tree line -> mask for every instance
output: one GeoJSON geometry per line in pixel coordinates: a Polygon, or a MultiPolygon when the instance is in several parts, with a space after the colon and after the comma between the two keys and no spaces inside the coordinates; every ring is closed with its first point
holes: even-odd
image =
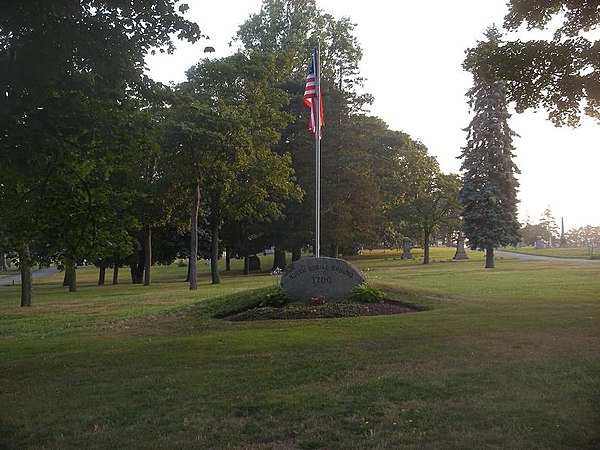
{"type": "Polygon", "coordinates": [[[264,0],[259,12],[250,16],[235,35],[241,51],[224,59],[202,59],[186,72],[187,81],[171,87],[152,81],[144,71],[144,57],[150,52],[173,52],[173,36],[195,42],[203,37],[198,25],[185,19],[186,5],[174,0],[132,2],[56,0],[52,2],[7,0],[0,7],[0,252],[18,260],[23,279],[21,305],[32,304],[31,265],[56,263],[65,270],[65,282],[73,292],[77,287],[75,266],[85,260],[100,267],[100,283],[110,267],[117,282],[119,267],[129,266],[132,282],[150,285],[152,265],[171,263],[177,257],[189,257],[188,282],[196,290],[197,257],[210,258],[212,283],[219,284],[218,255],[243,257],[247,273],[251,256],[268,247],[275,248],[274,267],[284,268],[286,251],[296,260],[313,240],[314,192],[312,137],[307,128],[309,112],[302,100],[311,51],[318,39],[322,49],[322,89],[327,119],[322,142],[322,245],[333,256],[352,253],[362,246],[398,246],[406,235],[425,247],[425,264],[432,236],[448,242],[461,227],[471,248],[488,250],[487,267],[493,267],[493,249],[520,240],[516,216],[518,184],[507,105],[513,100],[518,110],[542,106],[557,125],[576,125],[583,100],[586,113],[597,118],[598,54],[581,33],[598,27],[598,7],[563,1],[542,3],[511,0],[504,27],[509,30],[523,23],[540,28],[561,11],[566,15],[553,41],[504,42],[497,29],[489,29],[484,40],[468,51],[463,67],[474,75],[474,88],[468,93],[474,115],[462,153],[462,176],[443,173],[424,145],[367,113],[373,97],[363,91],[358,65],[363,51],[353,34],[354,24],[347,18],[338,19],[318,8],[314,0],[264,0]]]}
{"type": "Polygon", "coordinates": [[[202,37],[199,26],[183,18],[186,6],[163,0],[147,4],[60,0],[55,2],[4,2],[0,9],[1,126],[0,137],[0,251],[18,262],[23,277],[21,305],[32,304],[31,265],[56,263],[65,270],[65,282],[71,292],[77,290],[76,266],[86,260],[100,267],[99,283],[104,283],[106,269],[113,268],[113,282],[118,282],[119,268],[128,265],[133,283],[151,284],[151,266],[172,263],[176,257],[189,257],[189,289],[196,289],[197,257],[210,258],[212,283],[220,283],[217,261],[220,255],[244,257],[247,273],[251,255],[274,246],[276,267],[284,268],[286,251],[296,260],[313,240],[314,188],[312,137],[307,128],[309,112],[302,100],[311,49],[318,39],[323,50],[322,87],[327,123],[322,142],[322,243],[332,256],[353,253],[361,246],[398,245],[404,235],[428,246],[432,233],[450,235],[457,230],[459,176],[443,173],[424,145],[365,112],[372,96],[359,92],[362,82],[357,65],[363,53],[352,32],[354,26],[347,18],[337,19],[308,2],[265,0],[262,9],[241,25],[236,37],[242,49],[231,57],[201,60],[186,72],[187,80],[173,87],[154,82],[144,72],[144,57],[149,51],[173,51],[172,35],[195,42],[202,37]]]}

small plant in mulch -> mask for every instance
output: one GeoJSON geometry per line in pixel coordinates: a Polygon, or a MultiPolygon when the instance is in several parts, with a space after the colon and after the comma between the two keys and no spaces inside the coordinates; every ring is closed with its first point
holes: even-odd
{"type": "Polygon", "coordinates": [[[271,291],[267,293],[263,301],[260,302],[259,307],[271,307],[275,308],[277,307],[281,307],[290,302],[290,299],[286,291],[279,286],[275,286],[271,291]]]}
{"type": "Polygon", "coordinates": [[[350,299],[357,302],[366,303],[379,303],[383,302],[385,298],[385,294],[378,288],[374,286],[363,283],[358,286],[354,288],[350,295],[350,299]]]}

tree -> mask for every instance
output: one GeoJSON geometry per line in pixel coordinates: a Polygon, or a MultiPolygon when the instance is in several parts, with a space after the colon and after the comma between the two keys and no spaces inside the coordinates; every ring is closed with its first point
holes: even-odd
{"type": "MultiPolygon", "coordinates": [[[[469,92],[470,100],[469,104],[474,115],[467,129],[467,143],[461,153],[462,186],[459,195],[460,200],[463,205],[463,230],[471,249],[486,249],[486,268],[494,268],[494,248],[502,246],[517,245],[520,240],[520,225],[517,219],[517,197],[518,182],[515,176],[518,170],[513,160],[513,148],[512,140],[515,133],[509,128],[505,84],[499,80],[491,83],[483,79],[475,78],[475,85],[469,92]]],[[[490,42],[497,42],[498,35],[495,29],[489,29],[487,35],[490,42]]]]}
{"type": "Polygon", "coordinates": [[[566,237],[569,244],[578,247],[584,247],[593,246],[600,249],[600,226],[592,226],[588,225],[577,229],[569,230],[566,237]]]}
{"type": "Polygon", "coordinates": [[[357,40],[352,34],[355,25],[346,16],[338,20],[317,7],[315,0],[263,0],[260,12],[250,16],[246,22],[239,27],[237,38],[243,45],[246,52],[256,51],[279,54],[286,57],[280,60],[282,65],[280,72],[281,80],[290,79],[305,79],[309,59],[318,39],[321,44],[321,77],[331,82],[341,90],[348,93],[353,92],[356,86],[361,84],[362,80],[359,75],[358,65],[363,53],[357,40]]]}
{"type": "Polygon", "coordinates": [[[548,242],[549,246],[553,246],[553,241],[556,242],[560,237],[560,228],[557,223],[549,206],[544,210],[540,219],[539,224],[545,232],[543,236],[548,242]]]}
{"type": "Polygon", "coordinates": [[[388,190],[393,197],[393,204],[390,214],[394,221],[402,223],[403,235],[415,238],[417,242],[422,242],[424,249],[424,259],[423,264],[430,264],[430,239],[433,233],[440,230],[443,225],[451,226],[460,213],[460,205],[458,201],[458,193],[460,185],[460,180],[458,176],[453,174],[443,174],[435,157],[428,155],[426,147],[419,142],[415,142],[407,137],[406,141],[394,156],[395,172],[391,178],[388,190]]]}
{"type": "Polygon", "coordinates": [[[260,12],[251,16],[238,30],[237,39],[243,44],[245,52],[259,51],[278,55],[280,87],[289,95],[290,102],[285,111],[294,117],[282,134],[282,138],[275,149],[279,154],[290,153],[298,182],[307,195],[302,203],[292,199],[286,206],[285,219],[268,230],[270,240],[277,250],[276,265],[282,267],[285,263],[283,249],[291,250],[293,259],[299,258],[301,249],[314,241],[314,182],[315,167],[314,152],[310,151],[314,146],[314,137],[307,131],[308,111],[302,100],[310,57],[317,41],[321,43],[321,76],[323,100],[326,112],[326,128],[323,134],[322,155],[322,247],[330,247],[333,255],[337,255],[340,245],[350,251],[356,240],[362,239],[370,232],[376,219],[378,200],[372,201],[377,195],[367,146],[363,145],[360,132],[354,129],[362,119],[359,114],[363,105],[371,100],[370,96],[357,94],[356,89],[362,82],[357,68],[363,52],[353,34],[354,24],[347,18],[337,19],[316,7],[315,0],[264,0],[260,12]]]}
{"type": "Polygon", "coordinates": [[[230,57],[212,61],[204,60],[187,72],[188,81],[178,87],[178,96],[170,111],[171,118],[167,138],[167,149],[172,155],[173,166],[181,174],[180,183],[194,193],[193,197],[190,289],[195,289],[195,256],[197,252],[197,221],[201,194],[205,196],[211,227],[212,255],[211,271],[213,284],[219,283],[217,268],[219,234],[225,206],[237,205],[235,218],[241,220],[240,213],[249,218],[256,216],[276,216],[281,213],[277,202],[293,189],[293,177],[289,167],[289,155],[276,155],[270,149],[280,138],[278,131],[285,126],[288,116],[280,111],[286,100],[285,94],[272,86],[276,70],[275,59],[268,55],[238,53],[230,57]],[[242,196],[246,200],[242,203],[236,200],[242,196]]]}
{"type": "Polygon", "coordinates": [[[589,116],[600,119],[600,40],[593,33],[600,25],[600,9],[597,1],[565,0],[509,0],[509,11],[504,21],[504,28],[509,31],[517,30],[522,24],[526,24],[528,29],[545,29],[560,20],[552,38],[548,40],[511,41],[503,43],[479,42],[477,46],[468,50],[464,65],[476,78],[492,83],[497,80],[506,80],[507,99],[515,102],[517,113],[530,108],[545,108],[548,112],[549,118],[556,126],[578,126],[582,109],[589,116]]]}
{"type": "MultiPolygon", "coordinates": [[[[384,133],[387,126],[378,119],[359,114],[351,114],[345,101],[345,97],[342,92],[329,86],[328,91],[328,129],[323,133],[321,159],[321,239],[323,248],[329,247],[331,257],[338,257],[340,251],[346,254],[351,254],[357,250],[358,244],[372,240],[382,218],[383,206],[379,173],[381,168],[376,153],[380,133],[384,133]]],[[[314,176],[311,176],[310,192],[314,192],[314,176]]]]}
{"type": "MultiPolygon", "coordinates": [[[[156,86],[144,73],[144,57],[150,50],[173,51],[172,35],[194,41],[200,37],[198,26],[184,19],[176,10],[176,0],[158,0],[149,5],[144,2],[112,2],[56,0],[51,2],[6,0],[0,6],[0,152],[0,184],[6,188],[5,203],[14,213],[7,235],[13,249],[49,247],[66,251],[61,256],[67,266],[73,267],[86,248],[94,247],[100,237],[98,223],[105,216],[104,209],[110,205],[111,190],[107,182],[110,172],[129,154],[136,152],[130,134],[137,135],[135,116],[141,107],[154,99],[156,86]],[[59,229],[59,235],[47,233],[59,229]]],[[[179,11],[184,13],[186,6],[180,5],[179,11]]]]}
{"type": "Polygon", "coordinates": [[[521,230],[522,241],[524,245],[529,246],[533,246],[537,242],[540,237],[547,241],[549,240],[548,229],[539,224],[535,224],[527,223],[521,230]]]}

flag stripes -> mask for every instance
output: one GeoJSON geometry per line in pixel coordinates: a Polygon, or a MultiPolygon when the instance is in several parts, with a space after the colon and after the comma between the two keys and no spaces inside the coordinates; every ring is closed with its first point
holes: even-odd
{"type": "Polygon", "coordinates": [[[316,133],[316,116],[317,104],[318,102],[319,114],[319,136],[321,133],[321,128],[324,124],[323,115],[323,110],[320,86],[318,86],[318,77],[317,55],[315,50],[307,79],[304,94],[304,102],[310,109],[310,114],[309,129],[314,133],[316,133]],[[319,94],[317,97],[317,88],[319,94]]]}

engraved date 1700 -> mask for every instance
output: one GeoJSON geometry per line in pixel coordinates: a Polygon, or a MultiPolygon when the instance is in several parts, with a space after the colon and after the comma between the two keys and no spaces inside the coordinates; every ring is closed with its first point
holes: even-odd
{"type": "Polygon", "coordinates": [[[312,279],[312,283],[315,284],[328,284],[332,283],[332,277],[320,276],[313,276],[312,279]]]}

